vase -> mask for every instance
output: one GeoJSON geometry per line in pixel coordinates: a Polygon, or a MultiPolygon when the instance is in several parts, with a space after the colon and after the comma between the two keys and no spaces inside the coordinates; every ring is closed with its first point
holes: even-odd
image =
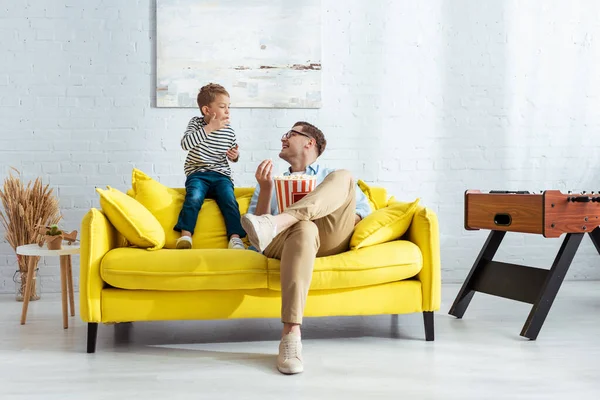
{"type": "MultiPolygon", "coordinates": [[[[16,270],[13,276],[13,280],[15,283],[15,293],[17,301],[23,301],[26,288],[27,273],[26,271],[22,272],[18,270],[16,270]]],[[[41,280],[38,274],[40,268],[36,268],[34,272],[30,296],[30,301],[35,301],[40,299],[42,290],[41,280]]]]}

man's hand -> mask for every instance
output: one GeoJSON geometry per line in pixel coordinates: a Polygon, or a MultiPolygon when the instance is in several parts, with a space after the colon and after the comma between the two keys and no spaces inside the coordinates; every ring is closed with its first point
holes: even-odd
{"type": "Polygon", "coordinates": [[[272,172],[273,170],[273,164],[272,160],[263,160],[259,165],[256,171],[255,176],[258,183],[260,187],[261,191],[271,191],[273,187],[273,176],[272,172]]]}
{"type": "Polygon", "coordinates": [[[229,149],[226,153],[227,158],[231,161],[233,162],[237,162],[239,155],[239,149],[238,151],[239,145],[237,145],[233,148],[229,149]]]}
{"type": "Polygon", "coordinates": [[[228,117],[224,117],[221,119],[217,119],[216,114],[217,113],[213,113],[206,116],[204,120],[207,120],[207,124],[205,127],[205,131],[208,135],[209,134],[215,131],[227,127],[225,126],[229,123],[229,119],[228,117]]]}
{"type": "Polygon", "coordinates": [[[362,219],[358,214],[355,214],[355,221],[354,225],[356,226],[362,219]]]}

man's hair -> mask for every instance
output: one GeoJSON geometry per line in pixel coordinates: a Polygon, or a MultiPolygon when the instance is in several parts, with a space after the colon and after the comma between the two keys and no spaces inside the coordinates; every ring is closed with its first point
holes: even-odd
{"type": "Polygon", "coordinates": [[[319,157],[323,153],[326,147],[327,142],[322,131],[315,126],[307,122],[299,121],[294,124],[294,126],[299,126],[303,127],[302,132],[308,135],[315,140],[318,154],[319,157]]]}
{"type": "Polygon", "coordinates": [[[218,94],[222,94],[230,97],[230,96],[226,89],[222,86],[218,84],[213,83],[209,83],[201,88],[198,94],[197,99],[197,103],[202,113],[202,107],[210,105],[215,99],[218,94]]]}

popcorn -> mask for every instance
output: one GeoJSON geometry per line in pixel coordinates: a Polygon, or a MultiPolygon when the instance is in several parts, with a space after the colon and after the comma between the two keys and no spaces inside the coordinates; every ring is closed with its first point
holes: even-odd
{"type": "Polygon", "coordinates": [[[300,175],[278,176],[274,177],[278,205],[280,213],[284,211],[288,207],[301,199],[313,190],[316,186],[316,176],[302,174],[300,175]]]}
{"type": "Polygon", "coordinates": [[[316,176],[312,175],[302,174],[297,174],[295,175],[280,176],[276,176],[272,179],[279,180],[309,180],[313,179],[316,180],[316,176]]]}

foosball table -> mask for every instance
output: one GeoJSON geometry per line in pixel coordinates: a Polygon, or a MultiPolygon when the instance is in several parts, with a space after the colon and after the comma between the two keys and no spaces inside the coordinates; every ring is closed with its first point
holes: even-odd
{"type": "Polygon", "coordinates": [[[547,190],[540,193],[532,193],[525,191],[497,191],[483,192],[476,190],[466,190],[464,197],[464,224],[466,230],[478,230],[483,229],[491,231],[448,313],[458,318],[462,318],[475,292],[479,292],[532,304],[532,308],[520,334],[534,341],[537,337],[584,235],[588,234],[600,254],[600,194],[589,193],[565,194],[557,190],[547,190]],[[516,264],[492,261],[507,231],[534,234],[540,234],[548,238],[555,238],[566,235],[550,269],[545,269],[516,264]]]}

